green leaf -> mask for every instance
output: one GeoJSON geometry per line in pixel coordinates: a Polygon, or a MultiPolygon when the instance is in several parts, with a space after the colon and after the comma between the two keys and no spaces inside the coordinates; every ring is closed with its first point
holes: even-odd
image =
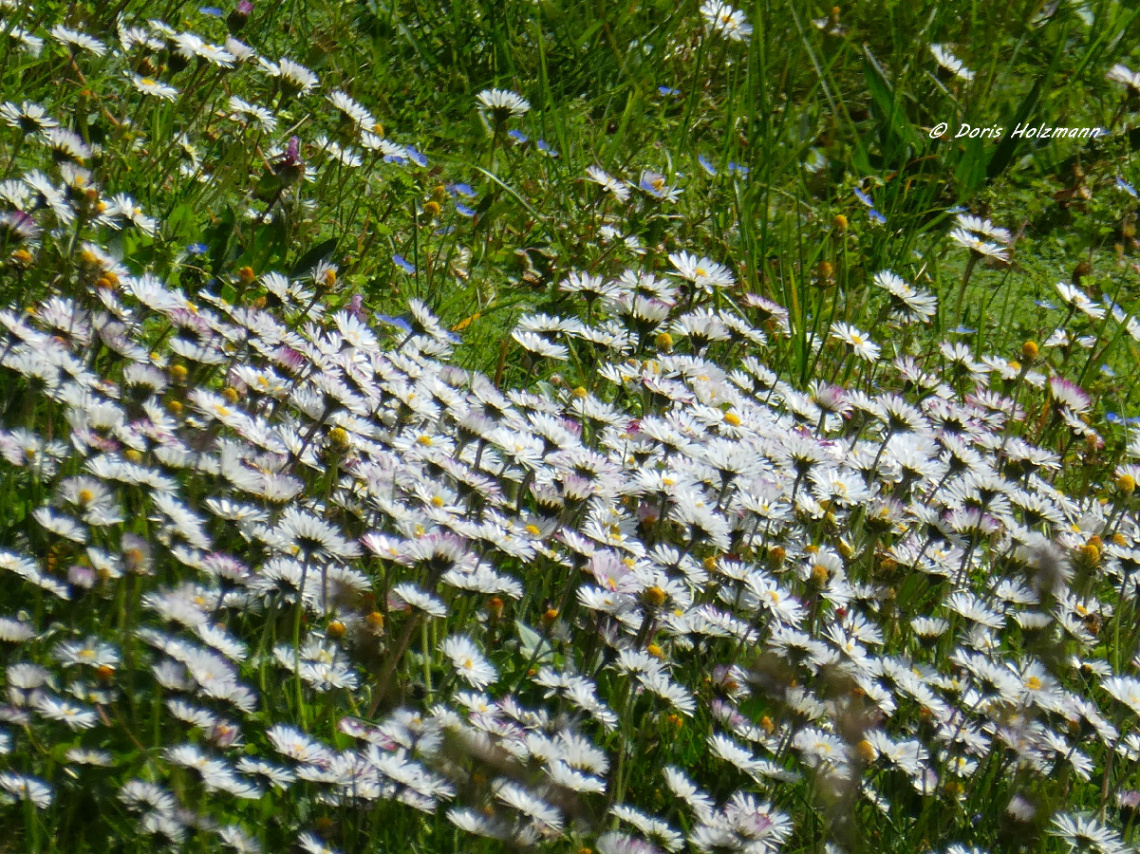
{"type": "Polygon", "coordinates": [[[521,648],[525,658],[529,660],[533,659],[536,663],[543,664],[550,663],[554,657],[553,647],[539,633],[517,619],[515,623],[519,635],[521,648]]]}
{"type": "Polygon", "coordinates": [[[334,253],[337,243],[337,238],[330,238],[309,249],[294,265],[289,274],[290,278],[295,278],[305,274],[316,267],[320,262],[328,259],[334,253]]]}
{"type": "Polygon", "coordinates": [[[864,45],[863,74],[871,97],[878,112],[883,134],[884,159],[893,159],[893,156],[903,154],[894,150],[899,143],[915,151],[921,149],[921,142],[911,123],[907,118],[896,92],[888,81],[885,73],[869,49],[864,45]]]}

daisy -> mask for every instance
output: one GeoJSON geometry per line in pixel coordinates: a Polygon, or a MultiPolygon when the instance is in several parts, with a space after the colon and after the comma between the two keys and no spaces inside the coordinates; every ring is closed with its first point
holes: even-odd
{"type": "Polygon", "coordinates": [[[930,45],[930,50],[940,67],[959,79],[969,82],[974,79],[974,72],[970,70],[944,45],[935,43],[930,45]]]}
{"type": "Polygon", "coordinates": [[[610,193],[620,202],[627,202],[630,196],[630,190],[626,184],[614,178],[599,167],[592,165],[586,168],[587,179],[597,184],[610,193]]]}
{"type": "Polygon", "coordinates": [[[1126,66],[1117,62],[1109,71],[1106,75],[1107,79],[1113,81],[1122,83],[1140,92],[1140,73],[1132,71],[1126,66]]]}
{"type": "Polygon", "coordinates": [[[309,854],[340,854],[339,849],[334,848],[325,844],[317,835],[309,832],[303,832],[297,837],[297,842],[301,849],[309,854]]]}
{"type": "Polygon", "coordinates": [[[37,57],[41,54],[43,45],[43,39],[36,36],[20,27],[9,24],[7,31],[8,37],[20,50],[33,56],[37,57]]]}
{"type": "Polygon", "coordinates": [[[1140,679],[1127,676],[1113,676],[1102,680],[1101,687],[1115,699],[1128,707],[1136,714],[1140,716],[1140,679]]]}
{"type": "Polygon", "coordinates": [[[17,105],[12,102],[6,102],[0,105],[0,118],[11,127],[20,129],[24,134],[43,133],[59,126],[57,121],[47,114],[46,110],[39,105],[32,102],[24,101],[17,105]]]}
{"type": "Polygon", "coordinates": [[[888,292],[891,296],[892,317],[898,321],[928,323],[937,312],[937,299],[932,293],[915,289],[900,277],[889,271],[881,271],[874,276],[874,283],[888,292]]]}
{"type": "Polygon", "coordinates": [[[744,13],[734,8],[721,0],[705,0],[700,7],[700,14],[704,20],[707,31],[721,36],[731,41],[747,43],[750,39],[752,32],[752,26],[748,23],[744,13]]]}
{"type": "Polygon", "coordinates": [[[66,27],[62,25],[56,25],[50,30],[50,34],[58,41],[70,47],[90,52],[102,57],[106,52],[106,46],[100,41],[84,33],[66,27]]]}
{"type": "Polygon", "coordinates": [[[569,349],[563,345],[551,342],[540,334],[523,329],[518,327],[512,334],[512,338],[526,350],[538,356],[564,361],[569,358],[569,349]]]}
{"type": "Polygon", "coordinates": [[[277,78],[280,82],[283,96],[305,95],[319,84],[319,77],[306,67],[287,58],[282,58],[277,64],[264,60],[260,60],[263,68],[271,76],[277,78]]]}
{"type": "Polygon", "coordinates": [[[373,132],[376,127],[376,121],[369,111],[345,93],[339,90],[335,90],[327,96],[329,101],[345,119],[355,126],[358,131],[373,132]]]}
{"type": "Polygon", "coordinates": [[[98,721],[95,711],[59,698],[55,698],[47,694],[41,694],[35,705],[40,715],[47,719],[64,722],[72,730],[88,729],[94,727],[98,721]]]}
{"type": "Polygon", "coordinates": [[[527,816],[555,831],[560,830],[563,823],[561,815],[556,808],[530,792],[524,786],[504,778],[499,778],[494,783],[493,787],[496,798],[527,816]]]}
{"type": "Polygon", "coordinates": [[[1047,832],[1064,840],[1075,851],[1094,851],[1114,854],[1118,851],[1127,850],[1123,845],[1119,834],[1113,829],[1102,824],[1093,816],[1059,813],[1054,816],[1047,832]]]}
{"type": "Polygon", "coordinates": [[[173,101],[179,94],[178,90],[173,87],[149,77],[142,77],[136,74],[128,73],[128,77],[136,89],[144,94],[150,95],[168,101],[173,101]]]}
{"type": "Polygon", "coordinates": [[[460,677],[477,689],[481,690],[494,683],[498,677],[497,670],[486,659],[477,645],[464,635],[452,635],[443,642],[442,650],[449,659],[460,677]]]}
{"type": "Polygon", "coordinates": [[[880,347],[873,342],[867,335],[854,327],[841,321],[837,321],[832,324],[830,337],[840,341],[850,347],[857,357],[871,363],[877,362],[880,354],[880,347]]]}
{"type": "Polygon", "coordinates": [[[36,809],[45,809],[50,806],[53,800],[52,788],[45,782],[37,778],[8,771],[0,771],[0,787],[13,796],[20,800],[30,802],[36,809]]]}
{"type": "Polygon", "coordinates": [[[530,105],[528,101],[512,91],[493,88],[481,91],[477,94],[476,99],[482,108],[490,111],[496,123],[500,124],[510,117],[521,117],[529,111],[530,105]]]}
{"type": "Polygon", "coordinates": [[[676,276],[691,282],[701,291],[710,292],[714,289],[730,287],[734,284],[735,280],[728,268],[705,257],[699,257],[684,251],[669,254],[669,261],[677,271],[676,276]]]}
{"type": "Polygon", "coordinates": [[[668,185],[664,176],[650,170],[643,170],[639,180],[638,186],[642,191],[655,198],[670,202],[676,202],[680,195],[681,189],[677,187],[668,185]]]}

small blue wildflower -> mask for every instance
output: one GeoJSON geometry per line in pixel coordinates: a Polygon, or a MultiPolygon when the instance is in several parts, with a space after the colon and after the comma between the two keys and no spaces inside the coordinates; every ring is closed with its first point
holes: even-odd
{"type": "Polygon", "coordinates": [[[455,225],[449,225],[447,226],[438,228],[434,230],[433,234],[436,236],[446,236],[452,234],[455,230],[455,225]]]}
{"type": "Polygon", "coordinates": [[[387,163],[391,163],[399,165],[403,165],[408,162],[408,158],[400,155],[392,154],[383,156],[383,161],[387,163]]]}
{"type": "Polygon", "coordinates": [[[969,328],[963,325],[959,325],[959,326],[951,331],[956,334],[968,335],[976,333],[977,330],[969,328]]]}
{"type": "Polygon", "coordinates": [[[455,206],[458,213],[466,217],[475,217],[475,210],[461,203],[457,202],[455,206]]]}
{"type": "Polygon", "coordinates": [[[698,163],[707,174],[711,176],[717,176],[717,170],[709,160],[703,155],[698,155],[698,163]]]}
{"type": "Polygon", "coordinates": [[[376,319],[387,324],[397,328],[406,333],[411,333],[413,330],[408,320],[404,317],[397,317],[386,315],[376,315],[376,319]]]}
{"type": "Polygon", "coordinates": [[[729,162],[727,166],[727,171],[731,174],[736,174],[743,178],[747,178],[750,171],[748,167],[734,162],[729,162]]]}
{"type": "Polygon", "coordinates": [[[1110,377],[1116,377],[1117,375],[1115,371],[1106,363],[1100,366],[1100,372],[1106,376],[1110,377]]]}
{"type": "Polygon", "coordinates": [[[1134,198],[1140,198],[1134,186],[1124,180],[1121,176],[1116,177],[1116,186],[1133,197],[1134,198]]]}
{"type": "Polygon", "coordinates": [[[523,144],[527,142],[529,138],[520,131],[516,129],[513,129],[508,132],[508,136],[513,139],[519,144],[523,144]]]}
{"type": "Polygon", "coordinates": [[[857,199],[869,208],[874,208],[874,203],[872,199],[858,188],[854,188],[853,192],[857,199]]]}
{"type": "Polygon", "coordinates": [[[451,183],[447,188],[453,197],[459,196],[463,196],[467,198],[473,198],[476,194],[474,190],[467,183],[451,183]]]}
{"type": "Polygon", "coordinates": [[[415,267],[411,264],[402,256],[398,254],[394,254],[392,257],[393,263],[406,273],[411,274],[415,274],[415,267]]]}
{"type": "Polygon", "coordinates": [[[1140,424],[1140,416],[1123,416],[1113,411],[1109,411],[1105,413],[1106,420],[1110,423],[1124,425],[1135,425],[1140,424]]]}
{"type": "Polygon", "coordinates": [[[209,245],[202,243],[191,243],[186,248],[186,253],[191,256],[197,256],[205,254],[209,251],[209,245]]]}
{"type": "Polygon", "coordinates": [[[1036,300],[1035,303],[1037,306],[1048,310],[1055,310],[1058,308],[1054,304],[1047,300],[1036,300]]]}
{"type": "Polygon", "coordinates": [[[871,219],[880,224],[886,224],[886,217],[876,210],[872,208],[869,212],[869,215],[871,219]]]}
{"type": "Polygon", "coordinates": [[[540,139],[536,141],[536,146],[540,152],[552,158],[557,158],[560,154],[548,144],[545,140],[540,139]]]}
{"type": "Polygon", "coordinates": [[[203,6],[205,7],[200,7],[198,11],[202,14],[214,17],[222,17],[225,13],[222,9],[210,6],[203,6]]]}
{"type": "Polygon", "coordinates": [[[427,167],[429,162],[427,157],[412,146],[406,146],[407,155],[415,164],[421,167],[427,167]]]}
{"type": "Polygon", "coordinates": [[[681,93],[679,89],[674,88],[662,85],[658,87],[659,94],[669,97],[675,97],[680,95],[681,93]]]}
{"type": "Polygon", "coordinates": [[[962,205],[956,205],[956,206],[946,209],[946,214],[954,214],[967,213],[969,209],[962,205]]]}

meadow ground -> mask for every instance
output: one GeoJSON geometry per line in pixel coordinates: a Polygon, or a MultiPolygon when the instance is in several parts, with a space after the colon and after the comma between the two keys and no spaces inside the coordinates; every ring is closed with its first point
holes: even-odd
{"type": "Polygon", "coordinates": [[[185,3],[0,1],[0,727],[0,851],[474,851],[970,854],[974,852],[1135,852],[1140,811],[1140,335],[1136,149],[1140,144],[1140,10],[1119,2],[860,2],[832,8],[797,2],[506,0],[185,3]]]}

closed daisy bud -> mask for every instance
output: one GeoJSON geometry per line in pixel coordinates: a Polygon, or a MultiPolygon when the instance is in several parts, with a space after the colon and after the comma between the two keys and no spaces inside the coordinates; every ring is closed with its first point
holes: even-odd
{"type": "Polygon", "coordinates": [[[1021,350],[1022,357],[1027,361],[1031,363],[1037,359],[1039,354],[1039,348],[1036,342],[1027,339],[1023,344],[1021,350]]]}
{"type": "Polygon", "coordinates": [[[187,368],[183,365],[179,364],[175,364],[168,370],[173,381],[177,383],[183,383],[186,381],[188,374],[187,368]]]}
{"type": "Polygon", "coordinates": [[[656,337],[655,342],[658,349],[669,353],[673,347],[673,340],[670,334],[666,332],[661,332],[656,337]]]}
{"type": "Polygon", "coordinates": [[[251,283],[256,279],[256,275],[253,269],[249,266],[244,266],[238,270],[237,277],[240,282],[247,285],[251,283]]]}
{"type": "Polygon", "coordinates": [[[1088,543],[1077,550],[1077,560],[1084,565],[1090,567],[1094,567],[1099,564],[1100,558],[1100,550],[1093,543],[1088,543]]]}
{"type": "Polygon", "coordinates": [[[424,214],[429,218],[433,218],[439,215],[441,209],[440,204],[433,200],[430,200],[424,204],[423,209],[424,214]]]}
{"type": "Polygon", "coordinates": [[[492,618],[497,619],[501,616],[504,608],[504,603],[502,599],[498,597],[493,597],[488,601],[487,608],[489,614],[492,618]]]}
{"type": "Polygon", "coordinates": [[[558,618],[559,612],[557,608],[549,608],[542,614],[542,621],[546,623],[551,623],[558,618]]]}
{"type": "Polygon", "coordinates": [[[874,761],[877,755],[873,744],[868,739],[862,739],[855,747],[856,753],[861,760],[866,763],[870,763],[874,761]]]}
{"type": "Polygon", "coordinates": [[[838,232],[842,233],[848,228],[848,221],[845,215],[841,214],[838,214],[833,217],[832,224],[834,229],[838,232]]]}
{"type": "Polygon", "coordinates": [[[717,565],[717,558],[714,556],[708,556],[703,561],[703,566],[707,572],[712,572],[716,571],[717,565]]]}
{"type": "Polygon", "coordinates": [[[114,667],[105,664],[100,666],[96,669],[96,677],[102,681],[108,682],[113,679],[115,672],[114,667]]]}
{"type": "Polygon", "coordinates": [[[819,564],[815,564],[812,569],[811,574],[811,578],[812,582],[820,586],[826,585],[829,577],[829,571],[826,566],[819,564]]]}
{"type": "Polygon", "coordinates": [[[659,659],[663,659],[664,655],[663,651],[656,643],[650,643],[646,648],[647,653],[659,659]]]}
{"type": "Polygon", "coordinates": [[[222,390],[222,395],[226,401],[232,405],[236,404],[240,398],[238,391],[232,387],[227,386],[222,390]]]}
{"type": "Polygon", "coordinates": [[[782,547],[776,546],[768,550],[767,557],[767,562],[770,568],[777,568],[782,565],[786,557],[786,550],[782,547]]]}
{"type": "Polygon", "coordinates": [[[331,443],[336,446],[342,448],[346,448],[349,444],[349,437],[347,431],[340,427],[334,427],[329,431],[328,436],[331,443]]]}
{"type": "Polygon", "coordinates": [[[169,400],[166,405],[167,410],[172,414],[176,416],[181,414],[183,407],[182,403],[177,400],[169,400]]]}
{"type": "Polygon", "coordinates": [[[379,633],[383,631],[384,627],[385,619],[383,614],[377,611],[371,611],[365,618],[366,623],[374,632],[379,633]]]}
{"type": "Polygon", "coordinates": [[[1126,537],[1122,534],[1118,532],[1118,533],[1113,534],[1113,543],[1118,546],[1125,547],[1128,545],[1128,541],[1126,537]]]}
{"type": "Polygon", "coordinates": [[[579,386],[574,388],[572,393],[575,398],[582,399],[588,397],[588,392],[583,386],[579,386]]]}
{"type": "Polygon", "coordinates": [[[124,453],[124,457],[129,461],[133,463],[141,463],[143,460],[143,455],[139,450],[132,448],[128,448],[124,453]]]}
{"type": "Polygon", "coordinates": [[[683,719],[678,715],[674,714],[670,714],[666,717],[666,721],[677,729],[683,728],[683,719]]]}
{"type": "Polygon", "coordinates": [[[443,201],[447,194],[446,188],[442,185],[438,185],[433,188],[431,196],[433,201],[437,203],[437,205],[443,201]]]}
{"type": "Polygon", "coordinates": [[[339,621],[331,621],[327,627],[326,634],[331,638],[338,639],[343,637],[346,632],[346,627],[344,623],[339,621]]]}
{"type": "Polygon", "coordinates": [[[775,725],[771,718],[765,715],[761,717],[759,724],[762,729],[768,734],[771,735],[776,729],[775,725]]]}
{"type": "Polygon", "coordinates": [[[9,257],[10,263],[17,267],[26,269],[31,266],[34,260],[34,256],[26,249],[16,249],[9,257]]]}

